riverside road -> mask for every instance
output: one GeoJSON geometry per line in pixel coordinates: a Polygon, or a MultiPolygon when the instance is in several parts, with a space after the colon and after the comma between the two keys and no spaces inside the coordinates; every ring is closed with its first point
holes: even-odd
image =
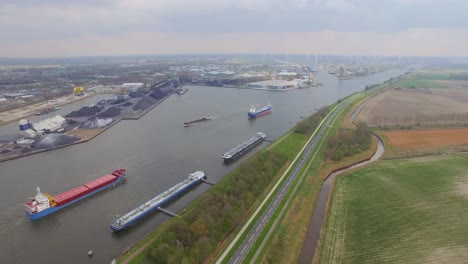
{"type": "MultiPolygon", "coordinates": [[[[337,107],[333,111],[327,118],[319,129],[307,146],[305,150],[301,155],[301,160],[296,165],[293,170],[289,175],[287,179],[278,191],[266,209],[255,224],[254,226],[244,239],[242,243],[228,262],[233,264],[242,263],[257,239],[263,231],[268,222],[270,221],[272,216],[279,206],[290,188],[312,153],[318,148],[318,144],[321,140],[324,133],[330,124],[335,118],[337,114],[341,112],[345,107],[349,105],[352,100],[349,99],[343,102],[337,107]]],[[[235,239],[232,243],[236,243],[235,239]]]]}

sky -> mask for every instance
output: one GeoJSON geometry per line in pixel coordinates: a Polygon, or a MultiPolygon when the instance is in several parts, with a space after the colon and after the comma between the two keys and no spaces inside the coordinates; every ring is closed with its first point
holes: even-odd
{"type": "Polygon", "coordinates": [[[318,54],[388,56],[468,56],[468,1],[460,0],[151,0],[0,0],[0,57],[53,57],[162,54],[232,53],[287,54],[318,54]]]}

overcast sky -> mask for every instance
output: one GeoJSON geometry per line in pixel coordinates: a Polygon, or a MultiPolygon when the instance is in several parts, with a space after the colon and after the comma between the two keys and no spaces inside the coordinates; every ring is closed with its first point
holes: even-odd
{"type": "Polygon", "coordinates": [[[468,56],[468,1],[460,0],[151,0],[0,0],[0,57],[32,57],[57,56],[160,54],[216,53],[264,53],[371,55],[468,56]]]}

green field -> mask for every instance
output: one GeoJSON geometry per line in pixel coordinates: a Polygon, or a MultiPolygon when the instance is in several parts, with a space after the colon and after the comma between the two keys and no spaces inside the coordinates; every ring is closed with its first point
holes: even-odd
{"type": "Polygon", "coordinates": [[[434,156],[430,157],[382,161],[377,164],[338,178],[328,216],[319,259],[319,263],[468,263],[468,160],[460,156],[434,156]]]}

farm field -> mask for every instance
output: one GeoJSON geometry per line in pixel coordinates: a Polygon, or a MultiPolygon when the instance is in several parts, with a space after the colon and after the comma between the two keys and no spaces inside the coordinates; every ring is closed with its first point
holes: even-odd
{"type": "Polygon", "coordinates": [[[358,171],[338,177],[322,240],[319,263],[468,263],[468,227],[465,222],[468,217],[468,159],[453,155],[447,155],[385,161],[358,171]]]}
{"type": "Polygon", "coordinates": [[[388,127],[401,127],[406,128],[416,126],[460,126],[468,124],[468,87],[468,71],[458,70],[427,70],[414,73],[408,77],[394,83],[394,89],[381,93],[370,100],[362,110],[360,114],[357,118],[358,121],[365,122],[370,126],[383,128],[388,127]]]}
{"type": "Polygon", "coordinates": [[[411,148],[425,146],[438,146],[457,145],[461,145],[468,144],[468,129],[461,128],[459,129],[447,129],[425,130],[393,131],[382,131],[381,134],[385,135],[388,143],[393,147],[398,147],[402,148],[407,147],[411,148]]]}
{"type": "Polygon", "coordinates": [[[393,89],[382,93],[369,100],[362,110],[357,118],[358,121],[365,122],[372,127],[413,126],[449,125],[468,124],[468,89],[393,89]]]}

